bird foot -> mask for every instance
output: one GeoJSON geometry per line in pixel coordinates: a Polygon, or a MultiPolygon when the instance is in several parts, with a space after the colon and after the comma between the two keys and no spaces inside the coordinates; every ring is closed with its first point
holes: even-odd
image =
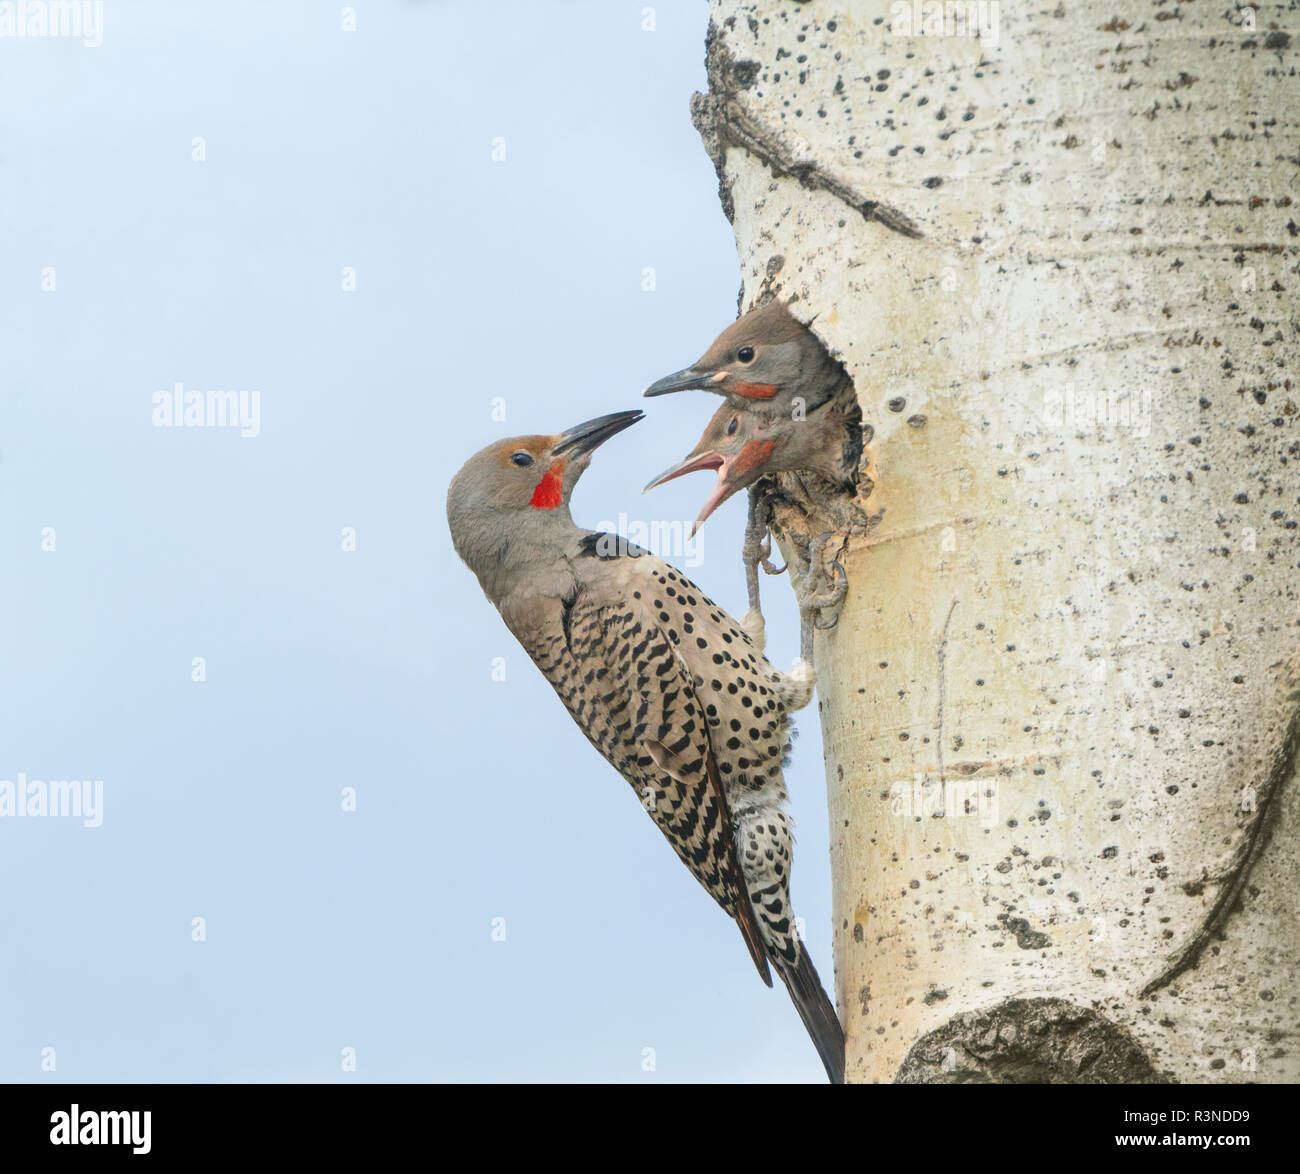
{"type": "Polygon", "coordinates": [[[761,638],[755,642],[762,648],[762,619],[760,605],[759,578],[759,567],[768,574],[778,574],[784,571],[785,567],[776,568],[770,558],[772,549],[771,538],[768,528],[769,511],[773,500],[785,495],[781,491],[771,488],[764,488],[761,484],[751,488],[749,499],[749,511],[742,552],[750,614],[757,616],[761,638]]]}
{"type": "Polygon", "coordinates": [[[801,619],[801,645],[805,659],[811,659],[814,629],[829,630],[838,624],[840,610],[848,593],[848,576],[841,560],[848,538],[848,532],[827,531],[810,544],[808,569],[799,592],[801,619]],[[839,538],[839,544],[832,554],[828,550],[833,540],[839,538]]]}
{"type": "Polygon", "coordinates": [[[740,621],[740,626],[755,647],[761,652],[765,649],[765,621],[761,611],[757,606],[751,606],[740,621]]]}
{"type": "Polygon", "coordinates": [[[770,537],[764,541],[760,554],[760,564],[765,573],[769,575],[778,575],[784,573],[787,567],[784,563],[781,567],[774,566],[770,559],[771,549],[770,537]]]}

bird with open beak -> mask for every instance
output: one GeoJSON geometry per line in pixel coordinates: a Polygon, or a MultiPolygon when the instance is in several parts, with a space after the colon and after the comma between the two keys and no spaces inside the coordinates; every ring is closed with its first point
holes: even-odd
{"type": "MultiPolygon", "coordinates": [[[[859,405],[848,373],[807,326],[797,320],[784,303],[774,301],[747,313],[725,329],[697,362],[654,383],[644,392],[647,397],[694,388],[723,395],[726,401],[707,424],[698,444],[685,458],[650,481],[647,490],[693,471],[714,469],[719,477],[693,526],[691,536],[720,505],[743,488],[751,491],[743,554],[750,607],[743,623],[759,645],[763,630],[758,584],[758,566],[773,570],[767,562],[767,507],[762,478],[777,473],[815,473],[849,496],[855,493],[864,439],[859,405]]],[[[806,614],[801,644],[806,658],[811,655],[811,621],[806,614]]],[[[822,592],[810,592],[808,597],[821,599],[822,592]]]]}
{"type": "Polygon", "coordinates": [[[725,329],[697,362],[652,384],[644,395],[655,396],[681,390],[700,389],[722,394],[727,401],[708,423],[697,446],[682,460],[648,483],[647,490],[684,474],[704,469],[717,470],[718,481],[696,521],[691,534],[729,497],[769,474],[810,470],[837,484],[853,484],[861,449],[860,415],[848,375],[809,328],[794,318],[785,304],[775,301],[747,313],[725,329]]]}
{"type": "Polygon", "coordinates": [[[811,471],[838,485],[850,488],[862,446],[856,401],[836,401],[821,406],[811,418],[789,419],[774,411],[756,407],[738,410],[729,402],[723,405],[707,424],[697,445],[686,457],[657,476],[645,487],[646,491],[691,472],[716,469],[718,479],[692,527],[691,537],[720,505],[742,489],[748,489],[769,473],[811,471]]]}

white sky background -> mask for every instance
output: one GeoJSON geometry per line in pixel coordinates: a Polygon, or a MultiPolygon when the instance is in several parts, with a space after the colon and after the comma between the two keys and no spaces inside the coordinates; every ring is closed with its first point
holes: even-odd
{"type": "MultiPolygon", "coordinates": [[[[693,518],[712,484],[700,473],[641,497],[644,482],[688,451],[719,401],[700,392],[642,401],[646,383],[693,360],[734,315],[738,265],[710,163],[688,118],[689,93],[703,87],[704,4],[659,2],[655,32],[641,31],[643,2],[426,3],[361,0],[357,32],[341,32],[338,3],[106,2],[102,47],[55,39],[0,40],[0,779],[104,779],[103,826],[67,819],[0,819],[0,1081],[825,1080],[785,991],[760,985],[739,933],[677,861],[628,786],[590,747],[453,553],[443,512],[447,480],[472,452],[503,435],[556,431],[605,411],[644,406],[649,418],[601,449],[573,499],[576,520],[693,518]],[[174,386],[260,391],[261,432],[152,426],[152,394],[174,386]],[[343,787],[357,788],[357,813],[339,811],[343,787]],[[342,267],[356,267],[357,292],[340,291],[342,267]],[[340,551],[342,527],[356,527],[357,552],[340,551]],[[491,681],[492,658],[506,657],[508,680],[491,681]],[[506,398],[507,423],[491,420],[494,396],[506,398]],[[193,917],[206,918],[207,941],[191,941],[193,917]],[[356,1048],[357,1072],[341,1071],[343,1048],[356,1048]],[[207,682],[190,681],[196,656],[206,657],[207,682]],[[506,138],[507,162],[491,161],[494,137],[506,138]],[[42,528],[55,527],[57,550],[41,551],[42,528]],[[40,1071],[45,1047],[56,1048],[57,1071],[40,1071]],[[506,918],[507,941],[491,941],[494,917],[506,918]],[[194,137],[206,139],[206,163],[191,161],[194,137]]],[[[799,834],[792,893],[824,982],[832,984],[824,775],[814,706],[803,712],[789,782],[799,834]]],[[[693,580],[737,616],[745,610],[739,497],[709,520],[693,580]]],[[[770,658],[784,668],[797,650],[797,618],[786,579],[764,579],[770,658]]]]}

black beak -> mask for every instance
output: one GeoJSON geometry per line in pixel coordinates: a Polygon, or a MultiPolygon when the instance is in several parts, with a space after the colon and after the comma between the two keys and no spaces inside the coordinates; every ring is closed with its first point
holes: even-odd
{"type": "Polygon", "coordinates": [[[716,373],[694,367],[688,367],[658,380],[650,385],[643,393],[646,398],[683,390],[700,389],[709,389],[716,373]]]}
{"type": "Polygon", "coordinates": [[[611,437],[629,427],[644,417],[644,411],[632,410],[607,414],[570,428],[559,435],[551,450],[552,456],[574,458],[589,454],[611,437]]]}

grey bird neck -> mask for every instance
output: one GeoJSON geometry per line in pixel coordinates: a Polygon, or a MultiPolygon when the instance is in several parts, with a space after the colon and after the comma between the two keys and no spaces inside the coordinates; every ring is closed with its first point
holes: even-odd
{"type": "Polygon", "coordinates": [[[573,576],[568,562],[578,551],[580,542],[586,533],[573,522],[565,502],[551,510],[536,510],[523,514],[518,510],[483,510],[471,518],[453,519],[452,532],[456,551],[477,577],[486,595],[499,606],[510,597],[520,593],[547,596],[562,595],[573,576]]]}

